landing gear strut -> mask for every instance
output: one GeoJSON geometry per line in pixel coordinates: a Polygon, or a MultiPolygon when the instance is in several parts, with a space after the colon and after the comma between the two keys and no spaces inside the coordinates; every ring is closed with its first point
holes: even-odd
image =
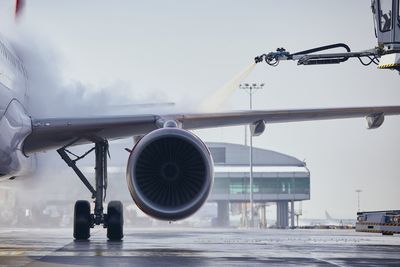
{"type": "Polygon", "coordinates": [[[66,162],[68,166],[72,168],[80,179],[92,194],[92,199],[94,199],[94,213],[91,213],[90,202],[83,200],[79,200],[75,203],[74,214],[74,230],[73,235],[76,240],[87,240],[90,236],[90,228],[94,228],[95,225],[103,225],[104,228],[107,228],[107,237],[111,240],[121,240],[123,237],[123,207],[121,201],[111,201],[108,205],[107,214],[104,214],[103,209],[104,211],[103,203],[105,200],[107,185],[107,165],[108,143],[106,140],[95,141],[95,146],[87,152],[81,156],[75,155],[67,149],[68,145],[57,150],[62,159],[66,162]],[[76,165],[76,162],[88,155],[88,154],[95,150],[95,189],[76,165]],[[75,159],[71,159],[70,155],[75,156],[75,159]]]}

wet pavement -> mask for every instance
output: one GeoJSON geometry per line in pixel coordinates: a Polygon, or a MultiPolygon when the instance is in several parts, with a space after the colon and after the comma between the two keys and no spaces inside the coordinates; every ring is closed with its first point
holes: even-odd
{"type": "Polygon", "coordinates": [[[111,242],[106,240],[106,233],[104,229],[97,229],[93,231],[90,241],[73,241],[71,229],[6,229],[0,230],[0,266],[151,266],[294,266],[302,265],[307,266],[400,266],[400,235],[388,236],[366,233],[357,233],[352,230],[271,230],[201,229],[179,229],[175,228],[157,229],[135,229],[125,229],[124,241],[118,242],[111,242]]]}

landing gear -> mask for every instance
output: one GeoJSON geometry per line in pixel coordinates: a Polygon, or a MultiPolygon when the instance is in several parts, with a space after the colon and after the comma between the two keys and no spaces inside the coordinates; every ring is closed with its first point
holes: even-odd
{"type": "Polygon", "coordinates": [[[78,200],[75,204],[74,210],[73,233],[74,238],[78,240],[87,240],[90,236],[91,219],[90,208],[90,204],[88,201],[82,200],[78,200]]]}
{"type": "Polygon", "coordinates": [[[108,203],[107,214],[107,238],[110,240],[121,240],[123,236],[123,207],[121,202],[119,201],[112,201],[108,203]]]}
{"type": "Polygon", "coordinates": [[[92,214],[89,201],[79,200],[75,203],[74,216],[74,230],[73,235],[76,240],[87,240],[90,236],[90,228],[94,228],[95,225],[103,225],[104,228],[107,228],[107,237],[111,240],[121,240],[123,237],[123,207],[121,201],[111,201],[108,205],[107,214],[103,214],[103,203],[105,200],[107,185],[107,165],[108,143],[106,140],[95,141],[95,146],[87,152],[81,156],[78,156],[66,149],[70,144],[57,150],[62,159],[66,162],[68,166],[72,168],[80,179],[92,194],[92,199],[94,199],[94,211],[92,214]],[[95,186],[94,188],[76,165],[76,162],[88,155],[88,154],[95,150],[95,186]],[[75,156],[75,159],[71,159],[69,155],[75,156]]]}

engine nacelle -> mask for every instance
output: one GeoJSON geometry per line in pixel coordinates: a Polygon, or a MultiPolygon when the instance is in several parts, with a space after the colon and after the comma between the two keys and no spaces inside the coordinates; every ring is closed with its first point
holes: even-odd
{"type": "Polygon", "coordinates": [[[142,211],[151,216],[158,219],[171,221],[185,218],[196,212],[204,203],[207,199],[212,187],[213,179],[213,162],[209,151],[204,143],[196,136],[188,131],[177,128],[162,128],[149,133],[137,142],[130,155],[127,168],[127,181],[129,190],[133,199],[137,205],[142,211]]]}

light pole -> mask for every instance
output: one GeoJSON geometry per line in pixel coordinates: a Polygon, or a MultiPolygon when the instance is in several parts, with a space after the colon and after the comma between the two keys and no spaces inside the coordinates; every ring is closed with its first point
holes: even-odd
{"type": "Polygon", "coordinates": [[[358,212],[360,212],[360,193],[363,191],[359,189],[358,188],[355,192],[357,193],[358,208],[358,212]]]}
{"type": "MultiPolygon", "coordinates": [[[[250,135],[250,150],[249,154],[250,162],[250,174],[249,172],[250,188],[250,227],[254,227],[254,216],[253,185],[253,148],[252,141],[253,135],[251,132],[251,128],[249,129],[250,135]]],[[[254,83],[248,84],[250,83],[239,84],[239,88],[246,91],[249,95],[250,100],[249,103],[250,110],[252,110],[252,95],[257,91],[263,88],[265,84],[263,83],[254,83]]],[[[245,135],[246,140],[247,139],[247,135],[245,135]]],[[[246,129],[245,132],[246,134],[246,129]]]]}

